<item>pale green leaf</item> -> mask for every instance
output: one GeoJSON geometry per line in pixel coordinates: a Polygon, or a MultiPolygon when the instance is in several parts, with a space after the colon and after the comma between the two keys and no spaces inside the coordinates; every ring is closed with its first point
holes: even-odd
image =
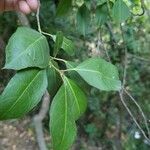
{"type": "Polygon", "coordinates": [[[112,9],[112,15],[115,21],[119,23],[121,23],[127,20],[130,15],[130,12],[129,8],[123,0],[117,0],[114,5],[112,9]]]}
{"type": "MultiPolygon", "coordinates": [[[[61,47],[67,54],[71,56],[74,55],[75,46],[73,42],[69,39],[65,37],[63,37],[63,42],[61,47]]],[[[52,39],[56,42],[56,36],[55,35],[51,35],[52,39]]]]}
{"type": "Polygon", "coordinates": [[[71,40],[64,37],[63,44],[62,45],[62,49],[64,49],[64,50],[67,54],[72,56],[73,55],[74,55],[75,50],[74,52],[75,48],[75,46],[73,42],[71,40]]]}
{"type": "Polygon", "coordinates": [[[21,117],[31,110],[38,104],[47,88],[47,81],[46,72],[45,70],[33,69],[31,70],[24,70],[17,73],[10,81],[2,94],[2,95],[0,98],[0,120],[7,119],[9,119],[21,117]]]}
{"type": "Polygon", "coordinates": [[[22,69],[29,67],[34,67],[45,68],[48,66],[49,58],[49,47],[46,38],[38,32],[32,29],[25,27],[19,27],[15,33],[14,33],[10,39],[6,48],[6,63],[4,68],[11,69],[19,70],[22,69]]]}
{"type": "Polygon", "coordinates": [[[92,86],[93,86],[101,90],[107,90],[105,91],[116,90],[120,90],[121,86],[121,83],[118,76],[118,72],[116,67],[110,63],[100,58],[91,58],[78,65],[74,70],[78,72],[85,81],[92,86]]]}

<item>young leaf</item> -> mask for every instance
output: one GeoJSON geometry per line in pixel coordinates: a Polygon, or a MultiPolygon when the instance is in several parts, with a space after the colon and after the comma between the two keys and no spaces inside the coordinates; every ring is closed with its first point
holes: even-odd
{"type": "Polygon", "coordinates": [[[121,23],[125,21],[130,15],[130,11],[129,8],[123,0],[117,0],[114,5],[112,11],[112,15],[114,19],[115,20],[117,21],[115,22],[121,23]]]}
{"type": "Polygon", "coordinates": [[[56,11],[56,15],[58,16],[62,16],[67,14],[70,9],[72,4],[72,0],[60,0],[58,7],[56,11]]]}
{"type": "Polygon", "coordinates": [[[78,72],[85,81],[92,86],[93,86],[101,90],[107,90],[105,91],[116,90],[120,90],[121,86],[121,83],[118,76],[118,72],[116,67],[110,63],[109,63],[104,60],[100,58],[91,58],[78,65],[74,70],[78,72]]]}
{"type": "Polygon", "coordinates": [[[68,150],[71,146],[75,139],[76,135],[76,127],[75,122],[81,115],[85,110],[86,108],[86,98],[84,94],[78,86],[71,80],[65,77],[64,79],[64,83],[61,87],[56,95],[53,100],[50,111],[50,128],[52,139],[53,144],[53,148],[56,150],[68,150]]]}
{"type": "Polygon", "coordinates": [[[11,80],[5,89],[0,98],[0,120],[7,119],[17,118],[22,116],[24,115],[31,110],[38,104],[47,88],[47,81],[46,72],[45,70],[33,69],[31,70],[24,70],[17,73],[11,80]]]}
{"type": "Polygon", "coordinates": [[[71,40],[64,37],[63,44],[62,45],[62,49],[64,49],[64,50],[67,54],[71,56],[74,55],[75,46],[73,42],[71,40]]]}
{"type": "Polygon", "coordinates": [[[81,34],[85,36],[89,28],[90,22],[91,17],[90,19],[90,13],[85,4],[84,4],[78,9],[77,16],[77,26],[78,30],[82,33],[81,34]]]}
{"type": "Polygon", "coordinates": [[[54,47],[54,54],[52,55],[56,56],[57,55],[59,50],[62,46],[63,42],[63,33],[61,32],[57,32],[56,39],[54,47]]]}
{"type": "Polygon", "coordinates": [[[9,69],[13,69],[18,70],[23,69],[29,67],[35,67],[44,68],[48,66],[49,58],[49,47],[46,39],[45,36],[44,36],[39,33],[38,32],[26,27],[19,27],[15,33],[14,33],[10,39],[6,48],[6,63],[4,68],[9,69]]]}
{"type": "MultiPolygon", "coordinates": [[[[74,53],[75,48],[74,44],[71,40],[66,38],[67,37],[63,37],[63,42],[61,47],[67,54],[71,56],[75,54],[74,53]]],[[[55,35],[51,35],[52,39],[56,42],[56,36],[55,35]]]]}

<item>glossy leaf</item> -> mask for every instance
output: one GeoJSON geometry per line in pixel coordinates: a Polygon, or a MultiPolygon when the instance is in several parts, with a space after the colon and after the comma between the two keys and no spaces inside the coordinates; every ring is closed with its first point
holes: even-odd
{"type": "Polygon", "coordinates": [[[29,67],[35,67],[44,68],[48,66],[49,58],[49,47],[46,38],[38,32],[29,28],[25,27],[21,27],[17,29],[17,30],[12,36],[10,39],[6,48],[6,63],[4,68],[9,69],[13,69],[18,70],[23,69],[29,67]]]}
{"type": "Polygon", "coordinates": [[[2,95],[0,99],[0,120],[7,119],[17,118],[22,116],[24,115],[31,110],[38,104],[47,88],[47,81],[46,72],[45,70],[33,69],[31,70],[24,70],[17,73],[10,81],[2,94],[2,95]]]}
{"type": "Polygon", "coordinates": [[[110,63],[100,58],[90,58],[79,65],[73,70],[76,70],[86,82],[92,86],[93,86],[101,90],[107,90],[105,91],[116,90],[120,90],[121,86],[121,83],[118,76],[118,72],[116,67],[110,63]]]}
{"type": "Polygon", "coordinates": [[[70,148],[74,141],[76,136],[76,127],[75,122],[81,114],[85,111],[86,107],[86,98],[84,94],[78,86],[71,80],[65,77],[64,80],[65,83],[63,84],[54,98],[51,106],[50,113],[50,128],[52,139],[53,144],[53,148],[56,150],[67,150],[70,148]]]}
{"type": "Polygon", "coordinates": [[[129,8],[123,0],[117,0],[114,5],[112,11],[112,15],[114,19],[115,20],[117,21],[115,22],[121,23],[125,21],[130,15],[130,11],[129,8]]]}
{"type": "Polygon", "coordinates": [[[85,36],[89,28],[90,22],[91,17],[90,19],[90,13],[86,6],[86,5],[83,4],[78,10],[77,15],[77,26],[78,30],[82,33],[81,34],[85,36]]]}
{"type": "Polygon", "coordinates": [[[56,11],[56,15],[58,16],[62,16],[67,14],[70,9],[72,4],[72,0],[60,0],[58,7],[56,11]]]}

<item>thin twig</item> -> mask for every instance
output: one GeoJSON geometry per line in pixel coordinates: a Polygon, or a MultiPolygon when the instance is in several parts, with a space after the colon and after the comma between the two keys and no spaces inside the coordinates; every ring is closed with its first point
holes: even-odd
{"type": "Polygon", "coordinates": [[[119,93],[120,99],[122,103],[130,115],[137,126],[142,133],[145,139],[149,142],[150,142],[150,140],[147,136],[144,131],[136,120],[134,116],[125,102],[124,98],[123,97],[123,93],[121,90],[119,93]]]}
{"type": "Polygon", "coordinates": [[[144,61],[145,62],[150,63],[150,59],[147,59],[133,54],[129,53],[128,52],[128,56],[131,57],[132,57],[142,62],[144,61]]]}
{"type": "Polygon", "coordinates": [[[36,16],[38,29],[39,32],[42,33],[40,21],[40,15],[39,17],[40,13],[40,7],[41,5],[40,0],[38,0],[39,5],[37,11],[36,16]]]}
{"type": "MultiPolygon", "coordinates": [[[[124,68],[123,83],[122,88],[119,92],[120,99],[122,103],[126,109],[133,120],[139,129],[140,130],[147,141],[150,142],[149,136],[148,138],[147,136],[142,128],[136,120],[134,116],[127,105],[125,101],[123,96],[124,92],[125,87],[124,89],[124,87],[126,82],[127,68],[127,48],[125,45],[125,59],[124,68]]],[[[144,119],[146,128],[148,129],[148,134],[149,132],[149,130],[146,118],[141,108],[142,107],[139,107],[138,103],[129,96],[132,96],[128,93],[130,95],[128,95],[133,101],[136,105],[140,111],[141,113],[142,111],[142,115],[144,119]]],[[[124,43],[125,44],[126,44],[124,40],[125,40],[124,37],[122,27],[120,26],[121,28],[122,36],[124,43]]],[[[108,55],[110,54],[108,53],[107,53],[108,55]]],[[[107,52],[107,49],[106,50],[107,52]]]]}
{"type": "Polygon", "coordinates": [[[128,61],[127,58],[128,60],[127,55],[128,51],[127,53],[127,48],[125,39],[123,29],[121,24],[120,23],[120,28],[123,41],[124,49],[124,66],[123,77],[123,81],[122,85],[123,83],[122,87],[125,87],[127,74],[128,61]]]}
{"type": "Polygon", "coordinates": [[[147,119],[141,107],[140,106],[136,101],[132,95],[125,89],[124,88],[124,92],[131,98],[129,99],[133,99],[132,100],[138,108],[140,112],[141,113],[144,120],[145,125],[148,133],[148,137],[150,138],[150,128],[149,130],[147,119]]]}

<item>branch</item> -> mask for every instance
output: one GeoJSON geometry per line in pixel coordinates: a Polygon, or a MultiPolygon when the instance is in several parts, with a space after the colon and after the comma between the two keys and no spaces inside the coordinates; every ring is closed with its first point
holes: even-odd
{"type": "Polygon", "coordinates": [[[34,122],[36,134],[37,140],[39,147],[40,150],[47,150],[46,144],[44,138],[43,127],[42,122],[46,116],[49,109],[50,100],[50,96],[48,92],[49,91],[46,91],[43,97],[42,104],[41,108],[38,114],[34,116],[33,120],[34,122]]]}
{"type": "Polygon", "coordinates": [[[38,0],[39,5],[36,15],[37,22],[38,30],[41,34],[42,32],[40,22],[40,16],[39,18],[40,12],[40,7],[41,5],[40,0],[38,0]]]}
{"type": "MultiPolygon", "coordinates": [[[[126,63],[128,63],[127,58],[128,53],[125,40],[123,31],[122,26],[120,26],[121,28],[121,32],[124,45],[125,43],[124,47],[125,45],[124,49],[125,47],[124,56],[125,54],[124,59],[124,67],[123,82],[122,88],[119,92],[120,99],[122,103],[126,109],[133,120],[134,122],[142,133],[145,139],[150,143],[150,139],[149,138],[144,131],[140,125],[137,121],[133,114],[132,113],[132,112],[127,105],[124,99],[124,92],[126,93],[135,104],[138,108],[144,120],[144,123],[148,132],[148,136],[150,131],[150,130],[149,130],[147,121],[146,117],[143,112],[140,106],[139,105],[131,95],[131,94],[126,91],[124,87],[126,83],[127,67],[128,64],[126,63]]],[[[112,36],[110,35],[114,33],[112,31],[109,27],[110,36],[112,36]]],[[[107,54],[109,54],[108,51],[107,54]]],[[[114,35],[113,36],[114,38],[114,35]]],[[[107,49],[106,50],[107,52],[107,49]]]]}

